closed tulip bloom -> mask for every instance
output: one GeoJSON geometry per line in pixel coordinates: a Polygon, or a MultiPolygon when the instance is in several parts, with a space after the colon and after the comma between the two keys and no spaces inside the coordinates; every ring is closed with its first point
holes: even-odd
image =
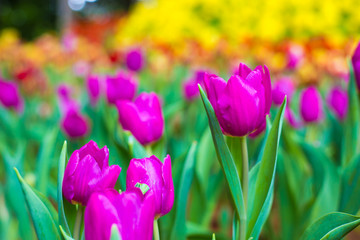
{"type": "Polygon", "coordinates": [[[189,101],[193,100],[198,97],[200,93],[199,94],[198,84],[202,84],[204,80],[205,71],[199,70],[197,71],[196,71],[193,77],[184,82],[183,86],[183,90],[185,98],[189,101]]]}
{"type": "Polygon", "coordinates": [[[295,85],[291,78],[285,77],[284,77],[275,83],[272,92],[272,99],[274,104],[278,106],[280,106],[281,105],[283,101],[286,95],[289,102],[292,96],[295,91],[295,85]]]}
{"type": "Polygon", "coordinates": [[[139,49],[132,49],[134,50],[130,50],[126,55],[126,64],[128,69],[132,71],[138,72],[139,71],[143,68],[144,63],[144,59],[142,51],[139,49]]]}
{"type": "Polygon", "coordinates": [[[119,116],[119,120],[124,130],[130,131],[133,135],[142,145],[146,145],[158,140],[162,137],[164,130],[164,118],[163,116],[159,98],[155,93],[141,93],[134,102],[128,101],[118,101],[116,104],[118,110],[119,116]]]}
{"type": "Polygon", "coordinates": [[[109,154],[106,145],[100,150],[94,141],[91,141],[81,148],[73,152],[65,169],[62,188],[64,197],[70,202],[74,204],[79,203],[86,206],[91,195],[95,192],[102,191],[109,188],[114,188],[121,170],[119,166],[115,165],[109,166],[108,163],[109,154]]]}
{"type": "Polygon", "coordinates": [[[16,111],[21,112],[23,108],[23,101],[19,92],[17,84],[13,82],[6,81],[0,78],[0,101],[3,106],[7,108],[14,108],[16,111]]]}
{"type": "Polygon", "coordinates": [[[107,76],[106,79],[106,89],[107,99],[109,103],[114,104],[119,100],[132,100],[134,97],[136,93],[138,85],[137,81],[131,74],[123,72],[119,72],[117,75],[113,76],[107,76]]]}
{"type": "Polygon", "coordinates": [[[126,184],[126,189],[130,190],[135,188],[136,183],[143,183],[149,186],[150,190],[153,194],[155,199],[155,211],[156,217],[162,216],[168,213],[172,208],[174,200],[174,190],[171,167],[171,159],[169,155],[166,156],[163,163],[159,159],[153,155],[149,158],[137,159],[132,159],[130,162],[129,167],[127,171],[126,184]]]}
{"type": "Polygon", "coordinates": [[[111,226],[116,226],[120,234],[121,239],[126,240],[151,240],[153,232],[154,208],[153,197],[147,192],[144,196],[139,189],[132,191],[127,191],[120,193],[112,189],[105,190],[107,191],[94,193],[91,197],[85,210],[84,219],[85,240],[109,240],[111,235],[111,226]]]}
{"type": "Polygon", "coordinates": [[[355,78],[357,85],[358,89],[360,89],[360,42],[359,42],[352,57],[352,62],[355,78]]]}
{"type": "Polygon", "coordinates": [[[96,105],[97,102],[99,98],[100,92],[100,85],[99,76],[93,75],[91,75],[87,77],[87,82],[86,80],[87,86],[88,94],[90,98],[90,101],[93,106],[96,105]]]}
{"type": "Polygon", "coordinates": [[[204,80],[205,87],[209,100],[213,107],[218,120],[224,134],[234,136],[245,136],[254,132],[263,126],[267,114],[269,113],[271,105],[271,84],[270,75],[267,67],[258,66],[253,71],[244,64],[240,64],[238,74],[231,76],[228,82],[217,76],[206,74],[204,80]]]}
{"type": "Polygon", "coordinates": [[[74,108],[71,108],[66,111],[61,124],[64,131],[69,137],[74,138],[82,137],[86,135],[89,129],[87,120],[79,111],[74,108]]]}
{"type": "Polygon", "coordinates": [[[348,97],[347,92],[343,90],[339,87],[334,87],[330,92],[327,99],[327,102],[329,106],[337,116],[340,120],[343,120],[346,116],[348,109],[348,97]]]}
{"type": "Polygon", "coordinates": [[[323,114],[321,97],[317,89],[313,86],[311,86],[304,90],[303,91],[300,98],[300,112],[303,120],[308,123],[312,122],[316,122],[320,120],[321,119],[323,114]]]}

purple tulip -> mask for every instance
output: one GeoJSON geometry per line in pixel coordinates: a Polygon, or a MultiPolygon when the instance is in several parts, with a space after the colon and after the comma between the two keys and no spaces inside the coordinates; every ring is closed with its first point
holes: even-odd
{"type": "Polygon", "coordinates": [[[119,100],[132,100],[134,97],[136,93],[138,84],[136,78],[133,77],[132,74],[126,73],[121,71],[117,75],[113,76],[107,76],[106,79],[106,87],[107,99],[109,103],[114,104],[119,100]]]}
{"type": "Polygon", "coordinates": [[[198,97],[200,93],[199,94],[198,84],[203,84],[204,79],[205,71],[199,70],[197,71],[196,71],[193,77],[184,82],[183,89],[184,94],[185,98],[189,101],[193,100],[198,97]]]}
{"type": "Polygon", "coordinates": [[[136,240],[140,239],[147,240],[151,240],[153,232],[154,210],[154,199],[152,195],[147,192],[144,196],[139,189],[132,191],[127,191],[120,193],[112,189],[109,189],[103,192],[94,193],[91,197],[85,210],[84,218],[85,238],[87,240],[106,240],[110,239],[112,225],[116,226],[120,234],[121,239],[128,240],[136,240]]]}
{"type": "Polygon", "coordinates": [[[139,49],[131,49],[126,55],[126,64],[128,69],[132,71],[138,72],[139,71],[143,68],[144,62],[143,52],[139,49]]]}
{"type": "Polygon", "coordinates": [[[334,87],[330,92],[327,99],[327,102],[329,106],[338,117],[341,121],[342,120],[346,117],[348,109],[348,97],[347,92],[343,90],[339,87],[334,87]]]}
{"type": "Polygon", "coordinates": [[[312,122],[316,122],[320,120],[321,120],[323,114],[321,97],[318,91],[314,86],[310,86],[301,93],[300,102],[300,112],[302,117],[304,121],[309,123],[312,122]]]}
{"type": "Polygon", "coordinates": [[[106,145],[100,150],[94,141],[91,141],[81,148],[73,152],[65,169],[62,188],[64,197],[70,202],[74,204],[79,203],[86,206],[91,195],[95,192],[102,191],[109,188],[114,188],[121,170],[119,166],[115,165],[109,166],[108,163],[109,154],[106,145]]]}
{"type": "Polygon", "coordinates": [[[87,77],[87,87],[89,98],[90,96],[90,101],[93,106],[95,106],[99,98],[100,92],[100,85],[99,76],[93,75],[91,75],[87,77]]]}
{"type": "Polygon", "coordinates": [[[65,115],[62,120],[62,128],[67,135],[72,138],[77,138],[85,136],[87,134],[89,127],[88,128],[88,123],[85,117],[77,110],[73,108],[71,108],[67,111],[66,111],[65,115]]]}
{"type": "Polygon", "coordinates": [[[166,214],[171,210],[173,205],[174,199],[174,190],[171,167],[171,159],[169,155],[165,158],[163,164],[159,159],[153,155],[149,158],[137,159],[132,159],[130,163],[129,167],[127,171],[126,184],[126,189],[130,190],[135,188],[136,183],[143,183],[149,186],[150,190],[153,194],[155,199],[155,213],[157,218],[166,214]]]}
{"type": "Polygon", "coordinates": [[[263,126],[267,114],[269,113],[271,105],[271,84],[270,75],[267,67],[258,66],[253,71],[244,64],[240,64],[239,69],[239,74],[231,76],[227,83],[221,78],[215,75],[205,74],[204,81],[209,100],[213,107],[224,134],[234,136],[245,136],[252,133],[263,126]]]}
{"type": "Polygon", "coordinates": [[[164,118],[163,116],[159,98],[155,93],[141,93],[134,102],[128,101],[127,100],[119,101],[116,104],[118,110],[119,116],[119,120],[124,130],[129,130],[134,136],[142,145],[146,145],[155,141],[156,141],[162,137],[164,130],[164,118]]]}
{"type": "Polygon", "coordinates": [[[3,106],[7,108],[14,108],[17,112],[21,112],[23,109],[23,101],[19,92],[18,85],[14,82],[5,81],[0,76],[0,101],[3,106]]]}
{"type": "Polygon", "coordinates": [[[360,42],[359,42],[355,51],[352,57],[352,62],[355,78],[357,85],[358,89],[360,89],[360,42]]]}
{"type": "Polygon", "coordinates": [[[304,50],[302,46],[300,45],[291,45],[287,52],[287,67],[290,69],[294,69],[301,64],[302,61],[304,57],[304,50]]]}
{"type": "Polygon", "coordinates": [[[295,85],[291,78],[285,77],[284,77],[275,83],[272,92],[272,99],[274,104],[278,106],[280,106],[281,105],[283,101],[286,95],[289,102],[292,96],[295,91],[295,85]]]}

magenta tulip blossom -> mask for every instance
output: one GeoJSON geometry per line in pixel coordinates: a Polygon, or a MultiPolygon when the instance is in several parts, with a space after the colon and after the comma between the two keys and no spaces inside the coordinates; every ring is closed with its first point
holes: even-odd
{"type": "Polygon", "coordinates": [[[139,71],[143,68],[144,62],[143,52],[139,49],[131,49],[126,55],[126,64],[128,69],[132,71],[138,72],[139,71]]]}
{"type": "Polygon", "coordinates": [[[102,191],[109,188],[114,188],[121,170],[119,166],[115,165],[109,166],[108,163],[109,154],[106,145],[100,150],[94,141],[91,141],[81,148],[73,152],[65,169],[62,188],[64,197],[70,202],[74,204],[78,203],[86,206],[91,195],[95,192],[102,191]]]}
{"type": "Polygon", "coordinates": [[[343,90],[339,87],[334,87],[329,93],[327,98],[327,102],[329,106],[337,116],[340,120],[343,120],[346,116],[348,109],[348,97],[347,92],[343,90]]]}
{"type": "Polygon", "coordinates": [[[75,138],[82,137],[86,135],[89,129],[88,123],[86,118],[77,110],[74,108],[69,108],[71,109],[67,110],[63,118],[61,123],[63,131],[70,137],[75,138]]]}
{"type": "Polygon", "coordinates": [[[91,75],[87,77],[87,82],[86,80],[87,86],[88,94],[90,98],[90,101],[93,106],[96,105],[97,102],[99,98],[100,94],[100,85],[99,76],[93,75],[91,75]]]}
{"type": "Polygon", "coordinates": [[[171,210],[173,205],[174,199],[174,188],[172,176],[171,165],[171,160],[169,154],[165,158],[163,164],[159,159],[153,155],[149,158],[137,159],[132,159],[130,163],[129,167],[127,171],[126,184],[126,189],[130,190],[135,188],[136,183],[144,183],[150,187],[150,191],[154,194],[155,202],[155,213],[157,218],[166,214],[171,210]]]}
{"type": "Polygon", "coordinates": [[[300,45],[294,45],[290,46],[287,52],[287,67],[290,69],[294,69],[301,64],[302,61],[304,57],[304,50],[302,46],[300,45]]]}
{"type": "Polygon", "coordinates": [[[127,191],[120,193],[113,189],[109,189],[103,192],[99,192],[92,194],[85,210],[84,219],[85,240],[109,240],[111,235],[111,230],[112,226],[116,226],[122,240],[151,240],[153,232],[154,210],[154,200],[152,195],[147,192],[144,196],[140,189],[132,191],[127,191]]]}
{"type": "Polygon", "coordinates": [[[14,82],[5,81],[0,76],[0,101],[3,106],[7,108],[13,108],[20,113],[23,109],[23,100],[21,97],[17,84],[14,82]]]}
{"type": "Polygon", "coordinates": [[[198,97],[200,93],[199,94],[198,84],[203,84],[205,73],[205,71],[199,70],[197,71],[196,71],[193,77],[184,82],[183,87],[183,91],[185,98],[189,101],[190,101],[198,97]]]}
{"type": "Polygon", "coordinates": [[[163,116],[159,98],[155,93],[141,93],[134,102],[123,100],[116,103],[119,115],[119,120],[124,130],[130,131],[133,135],[142,145],[146,145],[158,140],[162,137],[164,130],[164,118],[163,116]]]}
{"type": "Polygon", "coordinates": [[[295,91],[295,85],[291,78],[285,77],[280,79],[274,84],[274,86],[272,92],[272,99],[274,104],[278,106],[280,106],[281,105],[286,95],[289,102],[291,98],[295,91]]]}
{"type": "Polygon", "coordinates": [[[313,122],[315,122],[320,121],[323,115],[322,102],[321,97],[318,91],[315,86],[311,86],[301,92],[300,103],[300,112],[303,120],[308,123],[313,122]]]}
{"type": "Polygon", "coordinates": [[[228,82],[215,75],[205,74],[204,83],[209,100],[213,107],[216,115],[224,134],[234,136],[245,136],[252,133],[263,126],[267,114],[269,113],[271,105],[271,84],[270,75],[267,67],[258,66],[253,71],[244,64],[240,64],[239,69],[239,74],[231,76],[228,82]]]}
{"type": "Polygon", "coordinates": [[[138,84],[136,79],[132,74],[121,71],[114,76],[107,76],[106,79],[106,89],[107,99],[109,103],[114,104],[119,100],[132,100],[134,97],[137,91],[138,84]]]}
{"type": "Polygon", "coordinates": [[[357,85],[358,89],[360,89],[360,42],[359,42],[352,57],[352,62],[355,78],[357,85]]]}

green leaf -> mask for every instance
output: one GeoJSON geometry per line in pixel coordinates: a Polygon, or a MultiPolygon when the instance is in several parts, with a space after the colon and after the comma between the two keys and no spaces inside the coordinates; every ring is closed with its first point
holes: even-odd
{"type": "Polygon", "coordinates": [[[171,238],[169,239],[176,240],[186,240],[186,211],[187,201],[190,189],[194,174],[195,160],[195,151],[197,145],[195,141],[191,146],[186,158],[182,173],[179,187],[177,195],[177,199],[175,209],[175,218],[173,227],[171,233],[171,238]]]}
{"type": "Polygon", "coordinates": [[[44,203],[38,195],[33,190],[23,179],[16,168],[14,168],[15,171],[21,184],[22,188],[30,214],[34,224],[35,229],[38,239],[42,240],[53,239],[61,239],[58,232],[57,225],[54,220],[51,213],[53,211],[48,209],[48,204],[44,203]]]}
{"type": "Polygon", "coordinates": [[[74,240],[72,237],[65,232],[61,225],[59,225],[60,231],[62,235],[65,240],[74,240]]]}
{"type": "Polygon", "coordinates": [[[214,110],[200,85],[199,86],[200,94],[207,114],[215,148],[219,162],[223,169],[224,174],[228,184],[232,197],[233,202],[238,216],[240,220],[245,219],[246,215],[242,190],[238,173],[234,161],[227,145],[225,142],[221,129],[215,114],[214,110]]]}
{"type": "Polygon", "coordinates": [[[255,237],[260,231],[262,226],[258,226],[255,230],[256,223],[259,221],[265,223],[266,216],[268,215],[263,213],[269,210],[267,205],[271,203],[268,196],[272,193],[273,184],[275,176],[278,148],[282,125],[285,108],[287,100],[286,101],[286,96],[276,116],[271,128],[268,136],[266,140],[265,148],[263,154],[262,159],[260,163],[259,170],[255,185],[255,196],[253,202],[249,201],[249,219],[247,233],[248,238],[251,237],[255,237]]]}
{"type": "Polygon", "coordinates": [[[344,213],[338,212],[334,212],[336,213],[331,213],[322,217],[312,224],[305,232],[301,239],[304,240],[317,240],[321,239],[336,240],[342,239],[345,236],[360,224],[360,217],[355,216],[344,213]]]}
{"type": "Polygon", "coordinates": [[[360,155],[358,155],[352,162],[344,171],[342,175],[342,179],[340,199],[339,210],[345,212],[352,214],[356,214],[359,210],[360,206],[360,155]]]}
{"type": "Polygon", "coordinates": [[[41,143],[41,144],[37,161],[37,182],[36,186],[38,190],[46,195],[47,185],[49,181],[49,175],[50,165],[53,159],[52,157],[54,152],[56,139],[59,130],[58,128],[54,128],[52,127],[47,133],[43,139],[41,143]]]}
{"type": "Polygon", "coordinates": [[[348,87],[349,106],[348,110],[348,114],[345,121],[344,138],[342,148],[342,164],[347,165],[350,161],[358,152],[358,145],[359,123],[359,117],[360,113],[359,106],[359,102],[356,84],[355,81],[354,71],[351,63],[350,66],[350,79],[348,87]]]}
{"type": "Polygon", "coordinates": [[[60,156],[59,160],[58,173],[57,192],[58,215],[59,222],[61,226],[65,227],[65,232],[69,234],[71,237],[71,233],[66,219],[64,208],[62,190],[62,186],[65,168],[65,165],[67,157],[67,143],[65,140],[64,142],[60,156]]]}

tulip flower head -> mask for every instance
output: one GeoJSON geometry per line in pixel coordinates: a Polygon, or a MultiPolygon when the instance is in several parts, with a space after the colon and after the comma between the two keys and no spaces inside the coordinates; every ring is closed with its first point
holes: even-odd
{"type": "Polygon", "coordinates": [[[147,240],[151,240],[153,232],[154,210],[154,202],[152,195],[148,193],[143,194],[140,189],[136,189],[119,193],[113,189],[109,189],[102,192],[95,193],[91,196],[85,211],[84,217],[85,235],[85,240],[109,240],[111,235],[111,229],[114,224],[117,227],[120,234],[121,239],[128,240],[136,240],[140,239],[147,240]]]}
{"type": "Polygon", "coordinates": [[[17,112],[21,112],[23,109],[23,101],[19,92],[18,87],[15,82],[11,82],[3,80],[0,76],[0,102],[4,107],[9,108],[14,108],[17,112]]]}
{"type": "Polygon", "coordinates": [[[65,169],[62,188],[64,197],[70,202],[74,204],[78,203],[86,206],[91,195],[95,192],[102,191],[109,188],[114,188],[121,170],[119,166],[115,165],[109,166],[108,163],[109,154],[106,145],[100,150],[94,141],[91,141],[81,148],[73,152],[65,169]]]}
{"type": "Polygon", "coordinates": [[[155,93],[141,93],[134,102],[129,101],[127,100],[117,101],[116,105],[118,110],[119,116],[119,120],[124,130],[130,131],[133,135],[142,145],[146,145],[158,140],[162,137],[164,130],[164,118],[163,116],[159,98],[155,93]]]}
{"type": "Polygon", "coordinates": [[[213,107],[218,120],[224,134],[234,136],[245,136],[254,132],[263,126],[264,121],[266,125],[266,115],[269,113],[271,105],[271,83],[269,70],[265,65],[263,70],[261,65],[252,70],[244,64],[240,64],[238,74],[231,76],[227,83],[221,78],[215,75],[205,74],[204,83],[209,100],[213,107]]]}
{"type": "Polygon", "coordinates": [[[117,75],[113,76],[107,76],[106,79],[106,89],[107,99],[109,103],[114,104],[119,100],[132,100],[134,97],[136,93],[138,85],[136,78],[131,74],[120,71],[117,75]]]}
{"type": "Polygon", "coordinates": [[[73,138],[77,138],[82,137],[86,135],[89,129],[87,119],[77,110],[73,108],[71,108],[66,112],[61,124],[63,130],[69,137],[73,138]]]}
{"type": "Polygon", "coordinates": [[[90,98],[90,101],[93,106],[95,106],[99,98],[100,92],[100,83],[99,76],[93,75],[91,75],[87,77],[87,82],[86,80],[87,86],[88,94],[90,98]]]}
{"type": "Polygon", "coordinates": [[[357,85],[358,89],[360,89],[360,42],[359,42],[352,57],[352,62],[355,78],[357,85]]]}
{"type": "Polygon", "coordinates": [[[295,91],[295,85],[291,78],[285,77],[284,77],[275,83],[272,92],[272,99],[274,104],[278,106],[280,106],[281,105],[283,101],[286,95],[289,102],[292,96],[295,91]]]}
{"type": "Polygon", "coordinates": [[[168,154],[165,158],[163,164],[156,156],[151,156],[150,158],[136,159],[132,159],[130,163],[129,167],[127,171],[126,185],[126,189],[129,190],[134,189],[137,183],[144,183],[149,186],[151,192],[153,193],[155,201],[155,211],[156,217],[162,216],[168,213],[172,208],[174,200],[174,189],[171,168],[171,159],[168,154]]]}
{"type": "Polygon", "coordinates": [[[198,97],[200,93],[199,94],[198,84],[203,84],[205,73],[205,71],[199,70],[197,71],[196,71],[193,77],[184,82],[183,89],[184,94],[185,98],[189,101],[193,100],[198,97]]]}
{"type": "Polygon", "coordinates": [[[334,87],[330,92],[327,98],[327,101],[328,105],[340,120],[343,120],[346,116],[348,109],[348,97],[347,92],[343,90],[339,87],[334,87]]]}
{"type": "Polygon", "coordinates": [[[137,72],[141,70],[143,68],[144,62],[143,52],[139,49],[131,49],[126,55],[126,62],[127,68],[131,71],[133,71],[137,72]]]}
{"type": "Polygon", "coordinates": [[[323,115],[322,102],[321,97],[318,91],[315,86],[311,86],[301,92],[300,103],[300,112],[303,119],[306,123],[316,122],[320,121],[323,115]]]}

